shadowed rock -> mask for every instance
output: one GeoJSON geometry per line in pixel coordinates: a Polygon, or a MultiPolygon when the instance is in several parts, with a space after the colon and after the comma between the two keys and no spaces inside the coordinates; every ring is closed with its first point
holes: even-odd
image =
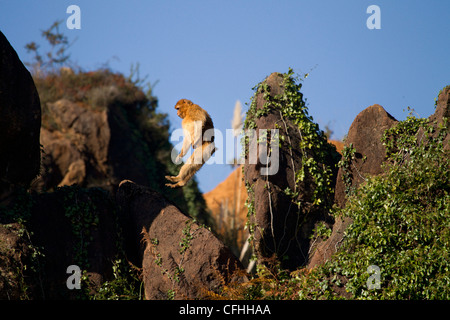
{"type": "Polygon", "coordinates": [[[39,172],[40,164],[40,146],[39,142],[41,119],[41,110],[39,97],[29,71],[24,67],[17,54],[4,35],[0,31],[0,156],[0,203],[14,187],[19,185],[27,187],[39,172]]]}

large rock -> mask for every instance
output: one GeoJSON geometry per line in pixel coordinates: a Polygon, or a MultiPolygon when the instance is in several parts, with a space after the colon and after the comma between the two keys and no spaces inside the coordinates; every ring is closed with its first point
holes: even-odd
{"type": "MultiPolygon", "coordinates": [[[[398,122],[381,106],[376,104],[367,108],[358,114],[351,125],[344,146],[349,147],[351,143],[355,151],[355,157],[348,169],[339,168],[335,190],[335,202],[343,209],[347,200],[347,196],[346,191],[356,188],[365,181],[366,177],[370,175],[377,175],[382,173],[381,165],[385,159],[386,153],[385,148],[382,143],[381,139],[385,131],[395,125],[398,122]],[[344,176],[349,177],[349,182],[346,186],[343,180],[344,176]]],[[[338,217],[333,225],[331,236],[325,241],[319,241],[313,249],[313,253],[307,267],[313,267],[328,260],[336,251],[343,239],[345,230],[351,222],[351,218],[340,218],[338,217]]]]}
{"type": "Polygon", "coordinates": [[[352,179],[347,187],[343,181],[343,178],[345,173],[343,168],[339,169],[335,191],[336,203],[341,207],[345,206],[346,199],[346,190],[357,188],[364,181],[367,175],[377,175],[382,173],[381,165],[384,161],[386,156],[385,148],[382,143],[381,139],[385,131],[396,124],[397,120],[387,113],[382,106],[375,104],[365,109],[357,115],[350,127],[347,137],[345,141],[345,146],[348,147],[352,144],[355,151],[355,158],[350,167],[347,173],[352,179]]]}
{"type": "Polygon", "coordinates": [[[41,112],[39,96],[29,71],[24,67],[17,54],[4,35],[0,31],[0,202],[16,184],[27,187],[40,171],[40,146],[39,142],[41,119],[41,112]]]}
{"type": "MultiPolygon", "coordinates": [[[[292,108],[294,112],[304,112],[304,101],[295,100],[302,93],[289,91],[287,100],[278,100],[277,96],[285,94],[285,76],[279,73],[273,73],[259,86],[254,100],[256,107],[247,113],[246,123],[253,122],[251,126],[257,129],[256,133],[259,140],[259,129],[279,129],[280,144],[278,161],[279,160],[278,172],[266,176],[261,170],[265,165],[258,159],[256,164],[250,162],[252,155],[247,155],[244,167],[245,180],[251,187],[253,191],[249,199],[253,204],[254,210],[250,215],[249,227],[254,230],[254,249],[260,263],[271,263],[273,258],[281,262],[283,268],[293,269],[306,264],[311,243],[311,236],[316,225],[321,222],[331,223],[332,219],[324,207],[315,203],[314,195],[316,183],[309,170],[305,167],[303,180],[299,178],[298,174],[303,166],[302,162],[308,158],[317,162],[317,169],[328,168],[332,171],[338,160],[339,156],[334,147],[328,144],[324,133],[320,135],[318,127],[309,119],[305,119],[296,124],[293,116],[282,116],[282,112],[292,108]],[[308,143],[302,135],[309,135],[312,130],[319,135],[315,137],[320,140],[320,147],[308,143]],[[311,131],[305,131],[307,126],[311,131]],[[301,149],[302,142],[305,147],[301,149]]],[[[332,203],[332,196],[330,192],[324,202],[332,203]]],[[[261,148],[257,153],[261,155],[261,148]]],[[[293,81],[290,77],[287,81],[293,81]]]]}
{"type": "Polygon", "coordinates": [[[182,213],[162,195],[148,188],[137,185],[130,181],[122,181],[117,192],[117,201],[121,209],[126,250],[129,260],[138,266],[142,265],[145,299],[165,299],[169,298],[184,299],[192,299],[201,298],[209,292],[218,292],[223,285],[238,278],[242,268],[241,264],[233,255],[230,250],[207,229],[182,213]]]}

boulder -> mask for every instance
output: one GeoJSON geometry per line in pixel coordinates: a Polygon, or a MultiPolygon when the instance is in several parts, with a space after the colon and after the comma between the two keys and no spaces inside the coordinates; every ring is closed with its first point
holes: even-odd
{"type": "MultiPolygon", "coordinates": [[[[262,149],[257,150],[258,160],[256,164],[251,161],[253,155],[247,153],[244,166],[245,181],[252,189],[249,199],[255,211],[250,213],[249,228],[253,231],[253,246],[259,263],[270,264],[274,258],[281,263],[282,267],[289,269],[295,269],[306,264],[311,243],[311,236],[316,225],[321,222],[331,223],[332,219],[324,205],[332,203],[332,193],[324,195],[324,202],[319,205],[315,200],[316,181],[303,163],[307,159],[316,161],[318,170],[325,168],[330,169],[331,177],[329,183],[334,184],[337,163],[340,157],[335,148],[328,143],[324,134],[306,113],[301,93],[292,91],[293,79],[279,73],[273,73],[259,85],[246,120],[246,129],[255,128],[258,141],[262,140],[259,129],[278,129],[280,142],[278,161],[278,171],[266,174],[262,170],[265,166],[261,161],[262,149]],[[291,109],[298,117],[301,112],[303,120],[296,119],[291,115],[281,115],[291,109]],[[290,90],[283,101],[278,97],[284,94],[287,85],[285,81],[289,81],[290,90]],[[306,139],[312,137],[316,139],[314,144],[309,144],[306,139]],[[298,178],[303,167],[303,179],[298,178]]],[[[270,151],[275,153],[273,144],[270,151]]],[[[249,153],[253,153],[250,147],[249,153]]]]}
{"type": "MultiPolygon", "coordinates": [[[[385,131],[395,125],[397,122],[382,106],[375,104],[365,109],[358,114],[351,125],[344,146],[349,147],[351,143],[355,151],[355,157],[351,164],[347,173],[344,168],[339,168],[336,182],[335,193],[335,201],[338,206],[343,208],[347,200],[346,190],[357,188],[360,184],[364,182],[366,177],[370,175],[377,175],[382,173],[381,165],[385,159],[386,152],[381,140],[385,131]],[[343,180],[345,175],[350,178],[348,187],[343,180]]],[[[338,217],[333,225],[331,237],[324,241],[319,241],[313,249],[308,267],[311,268],[328,260],[336,251],[343,239],[345,230],[351,222],[351,218],[342,218],[338,217]]]]}
{"type": "Polygon", "coordinates": [[[120,183],[117,193],[117,202],[121,209],[121,217],[127,258],[135,265],[142,268],[145,295],[145,299],[196,299],[201,298],[209,292],[218,292],[223,285],[241,278],[242,266],[229,249],[206,228],[182,213],[176,206],[171,203],[162,195],[150,189],[126,180],[120,183]]]}
{"type": "Polygon", "coordinates": [[[340,168],[338,174],[335,191],[335,195],[336,203],[341,207],[345,206],[346,198],[346,188],[350,189],[356,188],[364,181],[367,175],[377,175],[382,173],[381,164],[384,162],[386,154],[385,148],[382,143],[381,139],[385,131],[396,124],[397,120],[387,113],[382,106],[375,104],[361,111],[356,117],[350,127],[345,142],[345,146],[349,147],[351,143],[356,151],[348,173],[351,178],[350,184],[346,186],[343,179],[345,173],[344,169],[340,168]]]}
{"type": "Polygon", "coordinates": [[[0,156],[0,202],[6,197],[15,186],[22,186],[27,187],[34,178],[38,175],[40,167],[40,146],[39,142],[41,119],[41,110],[39,97],[33,79],[4,35],[0,31],[0,156]]]}

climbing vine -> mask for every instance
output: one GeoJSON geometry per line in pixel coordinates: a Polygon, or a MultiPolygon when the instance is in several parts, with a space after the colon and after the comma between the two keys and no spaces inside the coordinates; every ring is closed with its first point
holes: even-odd
{"type": "Polygon", "coordinates": [[[355,159],[355,155],[356,149],[354,148],[352,143],[350,143],[349,146],[344,146],[343,150],[342,151],[342,157],[338,164],[338,168],[342,168],[343,175],[342,173],[342,179],[344,184],[345,190],[345,194],[348,195],[350,194],[353,179],[353,175],[351,169],[352,160],[353,162],[355,159]]]}

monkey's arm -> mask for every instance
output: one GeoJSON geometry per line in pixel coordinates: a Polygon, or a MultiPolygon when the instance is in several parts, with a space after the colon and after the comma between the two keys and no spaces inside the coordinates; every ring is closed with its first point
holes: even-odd
{"type": "Polygon", "coordinates": [[[194,125],[192,126],[191,133],[191,137],[192,145],[193,149],[196,149],[198,147],[202,146],[203,142],[202,132],[203,126],[203,121],[202,121],[196,120],[198,121],[194,121],[194,125]]]}
{"type": "Polygon", "coordinates": [[[182,147],[178,157],[179,158],[181,159],[187,152],[188,151],[191,144],[191,140],[190,127],[192,127],[188,124],[186,124],[183,129],[184,133],[184,137],[182,147]]]}

